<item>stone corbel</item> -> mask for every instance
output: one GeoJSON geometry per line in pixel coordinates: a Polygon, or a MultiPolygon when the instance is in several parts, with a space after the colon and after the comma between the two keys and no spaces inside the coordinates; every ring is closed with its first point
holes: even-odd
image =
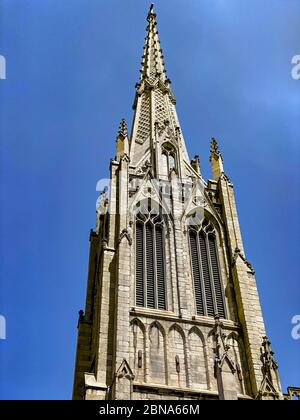
{"type": "Polygon", "coordinates": [[[115,375],[118,379],[124,379],[124,378],[129,380],[132,381],[135,379],[135,376],[132,371],[126,359],[124,359],[117,371],[115,375]]]}
{"type": "Polygon", "coordinates": [[[127,239],[130,246],[131,246],[133,242],[132,239],[132,223],[134,222],[130,222],[129,225],[129,227],[122,230],[118,243],[118,245],[122,242],[123,238],[125,238],[127,239]]]}
{"type": "Polygon", "coordinates": [[[129,163],[130,162],[130,158],[126,153],[122,155],[120,159],[120,162],[125,161],[129,163]]]}
{"type": "Polygon", "coordinates": [[[104,391],[108,390],[107,389],[107,385],[99,382],[96,379],[93,373],[90,373],[86,372],[85,374],[84,372],[84,377],[85,387],[88,388],[96,389],[104,391]]]}

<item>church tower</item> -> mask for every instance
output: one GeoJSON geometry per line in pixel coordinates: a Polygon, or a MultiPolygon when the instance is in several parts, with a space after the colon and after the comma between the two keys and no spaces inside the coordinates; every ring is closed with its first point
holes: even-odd
{"type": "Polygon", "coordinates": [[[157,30],[156,14],[152,5],[147,18],[148,23],[139,79],[136,88],[132,128],[130,134],[123,119],[120,124],[116,140],[116,157],[110,162],[110,188],[102,192],[98,202],[96,230],[91,232],[87,292],[85,310],[79,312],[77,350],[73,394],[73,399],[224,399],[282,399],[278,370],[265,330],[253,268],[245,256],[235,201],[233,186],[224,170],[223,159],[216,140],[211,141],[210,157],[213,179],[203,180],[198,155],[190,161],[176,111],[176,103],[166,71],[157,30]]]}

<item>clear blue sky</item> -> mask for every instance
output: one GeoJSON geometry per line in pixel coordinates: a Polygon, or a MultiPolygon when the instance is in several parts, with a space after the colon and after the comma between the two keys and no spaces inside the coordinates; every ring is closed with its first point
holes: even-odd
{"type": "MultiPolygon", "coordinates": [[[[0,53],[7,59],[7,81],[0,80],[0,312],[7,320],[7,340],[0,340],[0,398],[41,399],[67,399],[71,398],[76,338],[77,312],[84,306],[90,229],[95,225],[96,180],[108,176],[109,159],[115,155],[115,137],[120,118],[125,116],[130,126],[135,83],[138,79],[149,2],[141,0],[0,0],[0,53]]],[[[155,4],[158,15],[159,32],[168,72],[178,104],[177,109],[190,156],[199,153],[205,178],[210,177],[209,142],[212,135],[218,139],[223,153],[226,170],[234,184],[247,257],[254,264],[267,329],[279,364],[283,387],[300,384],[300,342],[291,339],[291,317],[300,313],[299,258],[300,242],[299,149],[300,127],[300,82],[291,78],[291,58],[300,52],[300,0],[156,0],[155,4]]]]}

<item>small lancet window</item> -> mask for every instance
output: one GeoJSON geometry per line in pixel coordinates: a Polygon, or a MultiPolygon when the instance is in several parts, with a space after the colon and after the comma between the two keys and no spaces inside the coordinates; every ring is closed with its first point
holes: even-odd
{"type": "Polygon", "coordinates": [[[175,158],[173,154],[171,152],[169,155],[169,170],[170,170],[176,167],[175,162],[175,158]]]}
{"type": "Polygon", "coordinates": [[[173,147],[173,146],[168,143],[167,143],[163,145],[162,150],[162,174],[164,178],[168,178],[170,174],[170,173],[174,168],[175,172],[177,170],[176,157],[176,153],[173,147]]]}

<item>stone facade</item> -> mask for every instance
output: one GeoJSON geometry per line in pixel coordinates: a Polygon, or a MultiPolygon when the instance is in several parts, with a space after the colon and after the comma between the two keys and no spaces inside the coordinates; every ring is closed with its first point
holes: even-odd
{"type": "Polygon", "coordinates": [[[206,182],[201,175],[199,158],[189,159],[175,108],[176,102],[167,78],[157,30],[156,17],[152,5],[147,18],[148,22],[140,79],[136,86],[132,131],[129,137],[125,121],[121,122],[116,142],[116,157],[110,163],[110,190],[102,193],[98,204],[96,231],[91,231],[87,293],[85,311],[80,312],[78,327],[78,339],[73,394],[73,399],[256,399],[283,399],[277,369],[265,330],[253,269],[245,257],[232,184],[224,171],[223,160],[215,138],[211,143],[211,161],[213,177],[206,182]],[[163,245],[166,308],[162,310],[136,305],[136,216],[144,207],[161,214],[164,228],[163,245]],[[219,293],[213,293],[214,303],[221,299],[224,303],[224,317],[199,315],[197,310],[189,234],[189,227],[204,221],[214,236],[217,250],[217,262],[221,283],[219,293]]]}

